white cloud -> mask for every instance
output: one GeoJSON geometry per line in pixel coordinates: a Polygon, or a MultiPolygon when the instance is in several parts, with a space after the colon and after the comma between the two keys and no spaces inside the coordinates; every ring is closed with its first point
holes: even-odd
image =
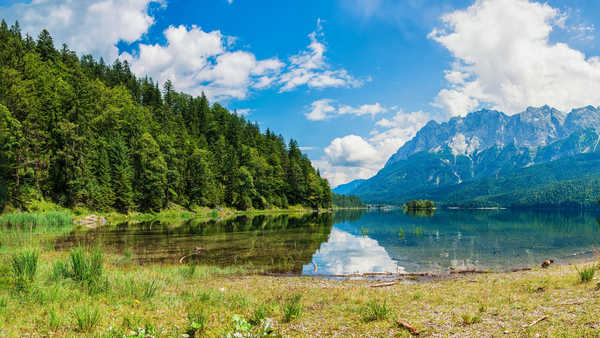
{"type": "Polygon", "coordinates": [[[349,182],[353,180],[370,178],[385,165],[386,161],[405,143],[413,137],[431,119],[431,115],[421,111],[410,113],[399,111],[389,119],[383,118],[376,122],[377,128],[371,131],[369,138],[365,139],[356,135],[351,135],[334,139],[325,150],[325,156],[312,163],[321,170],[321,174],[328,179],[331,185],[335,186],[349,182]]]}
{"type": "Polygon", "coordinates": [[[310,43],[306,50],[290,57],[290,64],[279,80],[279,84],[281,85],[280,92],[289,91],[300,86],[306,86],[310,88],[341,87],[361,87],[362,81],[355,78],[349,74],[347,70],[343,69],[332,70],[325,57],[326,48],[325,44],[317,39],[323,37],[322,28],[321,24],[322,20],[318,18],[317,25],[317,30],[309,34],[310,43]]]}
{"type": "Polygon", "coordinates": [[[116,44],[120,41],[132,43],[140,39],[154,23],[154,19],[148,12],[150,3],[165,4],[164,0],[52,0],[34,0],[29,3],[18,3],[8,7],[0,7],[0,16],[10,22],[18,20],[23,31],[28,33],[34,37],[43,29],[47,29],[53,36],[58,48],[63,42],[78,52],[104,57],[108,63],[113,61],[118,55],[116,44]]]}
{"type": "Polygon", "coordinates": [[[247,116],[251,113],[252,109],[245,108],[247,109],[236,109],[234,110],[237,115],[242,116],[247,116]]]}
{"type": "Polygon", "coordinates": [[[174,82],[178,90],[197,95],[204,91],[211,99],[237,98],[242,99],[246,97],[250,88],[267,88],[279,73],[284,64],[276,58],[257,60],[251,52],[232,50],[232,38],[225,36],[219,31],[205,32],[199,27],[171,26],[164,31],[167,42],[165,46],[157,44],[152,45],[140,44],[138,53],[134,55],[123,53],[120,58],[127,60],[132,66],[132,70],[137,74],[149,74],[156,80],[162,82],[169,80],[174,82]]]}
{"type": "Polygon", "coordinates": [[[548,105],[567,111],[574,107],[600,103],[600,57],[589,57],[563,43],[552,43],[549,38],[552,29],[576,29],[584,39],[594,30],[589,26],[570,28],[565,25],[566,15],[548,5],[526,0],[478,0],[469,8],[452,12],[443,16],[444,27],[432,30],[429,37],[446,47],[456,59],[451,69],[445,74],[450,86],[440,92],[433,104],[454,115],[462,115],[482,105],[504,111],[510,114],[522,111],[528,106],[548,105]]]}
{"type": "Polygon", "coordinates": [[[333,166],[340,166],[357,167],[367,165],[376,161],[379,159],[379,154],[375,148],[361,137],[356,135],[348,135],[341,138],[337,138],[332,141],[328,147],[324,150],[328,160],[333,166]]]}
{"type": "Polygon", "coordinates": [[[373,116],[388,111],[379,103],[368,105],[362,105],[358,107],[354,107],[347,105],[339,105],[334,100],[328,99],[323,99],[313,102],[311,105],[311,110],[305,115],[309,120],[318,121],[329,119],[341,115],[353,115],[358,116],[369,115],[373,116]]]}

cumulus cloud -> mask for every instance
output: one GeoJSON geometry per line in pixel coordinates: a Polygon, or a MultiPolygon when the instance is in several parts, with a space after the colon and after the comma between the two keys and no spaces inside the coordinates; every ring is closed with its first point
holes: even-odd
{"type": "Polygon", "coordinates": [[[63,43],[67,43],[71,49],[81,52],[103,57],[110,62],[118,56],[118,49],[115,45],[120,41],[132,43],[140,39],[154,23],[154,19],[148,12],[151,3],[165,5],[164,0],[56,0],[52,1],[44,0],[33,0],[29,3],[17,3],[9,7],[0,7],[0,16],[10,22],[18,20],[23,31],[35,37],[43,29],[47,29],[55,39],[55,43],[59,46],[63,43]]]}
{"type": "Polygon", "coordinates": [[[341,87],[361,87],[362,81],[355,78],[349,74],[347,70],[343,69],[332,69],[325,56],[326,45],[318,39],[324,36],[320,18],[317,23],[317,30],[309,34],[310,43],[306,50],[290,57],[289,64],[286,70],[281,76],[278,83],[281,85],[280,92],[284,92],[289,91],[300,86],[306,86],[310,88],[341,87]]]}
{"type": "Polygon", "coordinates": [[[253,53],[233,49],[232,44],[233,38],[224,35],[219,31],[204,32],[199,26],[186,27],[181,25],[176,27],[172,25],[164,31],[167,45],[153,44],[155,45],[140,44],[138,53],[133,55],[126,53],[121,54],[121,59],[127,60],[136,74],[148,74],[158,81],[163,82],[169,80],[173,81],[179,90],[195,95],[205,92],[212,99],[236,98],[241,99],[246,97],[250,88],[264,88],[274,81],[284,64],[276,58],[257,60],[253,53]]]}
{"type": "Polygon", "coordinates": [[[431,114],[422,111],[406,113],[401,110],[389,118],[382,118],[376,122],[376,129],[371,131],[370,136],[366,139],[356,135],[351,135],[334,139],[325,149],[325,155],[320,160],[314,161],[314,165],[320,169],[323,176],[327,178],[333,187],[357,179],[364,179],[372,177],[402,145],[412,138],[431,118],[431,114]]]}
{"type": "Polygon", "coordinates": [[[348,105],[340,105],[335,100],[327,99],[321,99],[323,100],[318,100],[312,103],[310,111],[305,116],[310,120],[317,121],[324,120],[342,115],[353,115],[358,116],[369,115],[374,116],[377,114],[383,113],[388,110],[379,103],[363,105],[357,107],[353,107],[348,105]]]}
{"type": "Polygon", "coordinates": [[[566,15],[549,5],[527,0],[478,0],[465,10],[458,10],[442,16],[443,27],[434,29],[429,36],[449,50],[455,59],[451,69],[445,75],[450,87],[441,90],[434,103],[452,115],[463,115],[483,104],[510,114],[522,111],[528,106],[549,105],[565,111],[575,107],[600,103],[600,57],[590,57],[562,42],[554,43],[550,41],[550,33],[556,29],[576,30],[584,40],[594,30],[589,25],[570,28],[565,25],[566,15]]]}

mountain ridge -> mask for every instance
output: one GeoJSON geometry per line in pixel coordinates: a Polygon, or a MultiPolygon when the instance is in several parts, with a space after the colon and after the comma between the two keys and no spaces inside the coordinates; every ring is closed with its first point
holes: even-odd
{"type": "MultiPolygon", "coordinates": [[[[510,116],[500,111],[484,109],[473,112],[463,117],[456,117],[442,123],[430,121],[409,141],[398,150],[378,173],[369,179],[345,184],[333,190],[337,193],[355,194],[367,201],[399,202],[398,197],[415,198],[427,190],[448,187],[456,187],[466,183],[489,178],[498,178],[518,170],[582,154],[600,152],[600,108],[589,106],[573,109],[567,114],[548,106],[526,108],[524,112],[510,116]]],[[[473,199],[481,197],[472,195],[473,199]]]]}

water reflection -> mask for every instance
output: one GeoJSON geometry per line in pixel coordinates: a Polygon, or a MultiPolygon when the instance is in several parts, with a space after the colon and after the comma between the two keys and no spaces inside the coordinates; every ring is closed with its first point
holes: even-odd
{"type": "Polygon", "coordinates": [[[450,268],[457,269],[503,270],[534,266],[551,257],[559,262],[567,262],[586,255],[591,256],[595,247],[600,244],[600,224],[595,213],[575,212],[487,210],[483,211],[466,211],[438,210],[427,217],[406,214],[400,210],[365,212],[359,210],[301,216],[274,216],[243,217],[221,222],[203,222],[195,220],[172,224],[156,222],[107,226],[92,230],[79,229],[59,239],[55,244],[58,249],[67,249],[75,245],[99,245],[109,251],[120,254],[128,252],[140,262],[159,262],[176,263],[180,257],[195,252],[202,253],[191,258],[197,263],[223,266],[242,265],[261,271],[301,274],[342,274],[376,272],[448,272],[450,268]]]}
{"type": "Polygon", "coordinates": [[[334,227],[327,242],[322,244],[318,251],[314,254],[312,263],[304,266],[302,270],[303,274],[328,274],[333,275],[376,272],[404,272],[404,269],[400,267],[391,258],[385,249],[375,240],[366,236],[357,236],[340,230],[334,227]]]}

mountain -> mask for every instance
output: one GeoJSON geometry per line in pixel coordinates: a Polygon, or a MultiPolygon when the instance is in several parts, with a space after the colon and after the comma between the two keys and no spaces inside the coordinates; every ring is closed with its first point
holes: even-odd
{"type": "MultiPolygon", "coordinates": [[[[401,203],[407,199],[430,198],[442,204],[477,202],[481,205],[519,206],[516,202],[530,190],[539,193],[560,182],[571,181],[584,185],[581,177],[596,170],[583,171],[587,163],[575,159],[578,155],[600,152],[600,109],[590,106],[573,110],[568,114],[547,106],[537,108],[531,107],[519,114],[509,116],[499,111],[483,110],[471,113],[464,117],[456,117],[444,123],[430,122],[390,158],[383,169],[370,179],[348,184],[342,187],[345,194],[353,194],[368,202],[401,203]],[[568,173],[560,176],[560,180],[521,182],[522,186],[509,189],[507,184],[523,175],[523,169],[530,176],[542,175],[552,177],[554,171],[568,173]],[[494,191],[471,188],[490,185],[496,187],[494,191]],[[512,196],[512,200],[508,198],[490,198],[490,194],[512,196]],[[555,162],[550,168],[543,164],[555,162]],[[502,186],[497,182],[505,182],[502,186]]],[[[573,195],[573,202],[588,204],[586,200],[573,195]]]]}
{"type": "Polygon", "coordinates": [[[357,189],[361,184],[367,181],[367,180],[362,179],[358,179],[350,182],[346,184],[343,184],[338,186],[334,189],[336,194],[345,195],[352,191],[357,189]]]}
{"type": "Polygon", "coordinates": [[[153,211],[178,206],[190,208],[225,206],[241,209],[258,208],[286,208],[290,205],[300,204],[314,208],[330,208],[332,196],[328,183],[311,164],[307,156],[301,153],[296,141],[285,142],[283,137],[270,131],[262,132],[257,125],[233,114],[219,104],[210,105],[205,94],[196,97],[175,91],[170,80],[161,88],[152,79],[135,77],[126,62],[116,61],[110,66],[89,56],[79,57],[65,46],[57,51],[49,33],[43,30],[36,42],[28,35],[22,35],[17,24],[9,29],[3,20],[0,26],[0,214],[7,205],[15,209],[28,209],[34,200],[52,201],[65,207],[81,207],[104,211],[153,211]]]}

